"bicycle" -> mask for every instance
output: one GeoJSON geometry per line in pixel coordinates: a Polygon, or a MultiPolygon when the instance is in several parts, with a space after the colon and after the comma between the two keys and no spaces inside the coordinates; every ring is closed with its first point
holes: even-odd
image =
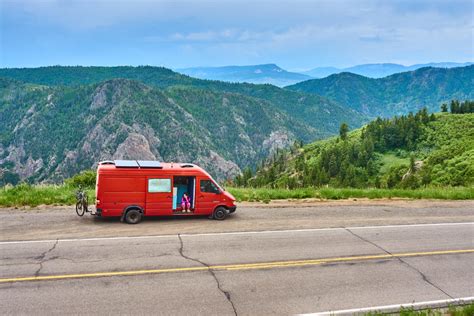
{"type": "Polygon", "coordinates": [[[88,207],[88,199],[86,191],[83,191],[80,187],[79,189],[76,193],[76,197],[77,201],[76,206],[76,212],[78,216],[82,216],[86,213],[84,212],[89,212],[88,207]]]}

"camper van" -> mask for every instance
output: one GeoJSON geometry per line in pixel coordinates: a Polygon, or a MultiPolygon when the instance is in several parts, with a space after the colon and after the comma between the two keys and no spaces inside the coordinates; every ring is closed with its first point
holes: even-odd
{"type": "Polygon", "coordinates": [[[168,216],[179,215],[183,216],[204,215],[217,220],[222,220],[236,210],[235,199],[231,194],[223,189],[205,170],[194,164],[186,163],[166,163],[155,161],[129,160],[116,160],[100,162],[97,169],[96,192],[96,215],[104,217],[121,217],[122,221],[131,224],[139,223],[144,216],[168,216]],[[188,197],[188,210],[183,209],[181,202],[185,193],[188,197]]]}

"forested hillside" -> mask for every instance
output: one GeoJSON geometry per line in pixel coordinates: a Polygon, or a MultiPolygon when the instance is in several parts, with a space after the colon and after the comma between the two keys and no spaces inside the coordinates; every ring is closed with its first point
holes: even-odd
{"type": "Polygon", "coordinates": [[[98,161],[106,159],[153,159],[169,161],[191,161],[201,165],[220,178],[232,177],[240,172],[240,166],[251,165],[276,148],[287,146],[296,139],[309,140],[319,135],[318,131],[292,118],[266,101],[237,94],[178,87],[162,90],[132,80],[116,79],[97,84],[71,87],[53,87],[25,84],[6,79],[0,79],[0,90],[2,126],[0,137],[0,162],[3,169],[8,169],[12,179],[26,179],[33,182],[48,180],[60,180],[95,165],[98,161]]]}
{"type": "MultiPolygon", "coordinates": [[[[413,188],[428,185],[455,186],[469,186],[474,184],[474,113],[462,114],[445,113],[429,115],[425,108],[418,113],[387,119],[378,118],[361,129],[348,133],[346,124],[341,126],[340,136],[312,143],[303,147],[296,145],[289,150],[281,150],[275,153],[257,169],[256,176],[248,169],[236,179],[236,185],[262,186],[284,188],[309,187],[314,186],[348,187],[413,188]]],[[[474,102],[463,102],[464,108],[473,110],[474,102]]]]}
{"type": "Polygon", "coordinates": [[[376,116],[389,117],[396,115],[406,114],[410,111],[416,112],[423,107],[427,107],[429,111],[438,111],[440,103],[455,99],[474,99],[474,65],[470,66],[447,69],[439,68],[422,68],[415,71],[400,73],[379,79],[373,79],[350,73],[335,74],[323,79],[308,80],[286,88],[292,90],[320,95],[375,118],[376,116]]]}
{"type": "MultiPolygon", "coordinates": [[[[358,127],[368,120],[366,115],[352,108],[352,98],[346,106],[315,94],[284,89],[271,85],[261,85],[204,80],[192,78],[161,67],[70,67],[55,66],[42,68],[0,69],[0,166],[3,176],[7,175],[10,183],[24,180],[32,182],[59,181],[84,169],[92,168],[99,160],[119,158],[130,159],[134,158],[173,161],[190,161],[200,164],[221,180],[238,175],[245,166],[255,167],[257,162],[278,148],[285,148],[297,140],[305,143],[337,134],[340,124],[344,121],[352,127],[358,127]]],[[[457,90],[445,90],[445,97],[450,98],[457,90]]],[[[458,79],[454,74],[451,85],[456,85],[458,79]]],[[[357,81],[350,87],[357,92],[357,81]]],[[[374,105],[374,113],[382,106],[374,105]]]]}
{"type": "Polygon", "coordinates": [[[111,79],[122,78],[136,80],[153,87],[164,89],[177,86],[228,93],[236,93],[267,101],[297,120],[301,120],[318,131],[318,139],[336,133],[340,122],[345,121],[356,127],[367,120],[365,115],[320,96],[281,89],[272,85],[258,85],[246,83],[232,83],[197,79],[182,75],[165,68],[148,66],[132,67],[127,66],[113,67],[82,67],[52,66],[50,67],[0,69],[0,77],[6,77],[28,83],[51,86],[62,86],[75,87],[103,82],[111,79]]]}

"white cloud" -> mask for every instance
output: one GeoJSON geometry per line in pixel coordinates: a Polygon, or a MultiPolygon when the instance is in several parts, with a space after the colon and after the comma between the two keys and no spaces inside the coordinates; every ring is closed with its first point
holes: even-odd
{"type": "MultiPolygon", "coordinates": [[[[326,64],[341,66],[364,62],[394,61],[416,62],[466,59],[473,54],[473,37],[472,0],[443,1],[439,0],[386,1],[378,0],[325,0],[317,1],[295,0],[262,0],[258,1],[242,0],[169,1],[161,0],[1,0],[3,5],[2,12],[3,17],[18,16],[9,29],[14,29],[18,24],[38,41],[53,41],[51,34],[58,34],[63,38],[77,38],[78,44],[90,49],[87,45],[119,45],[125,49],[134,49],[134,56],[138,53],[143,56],[156,55],[146,50],[158,49],[163,54],[168,54],[161,59],[180,66],[246,63],[277,62],[290,67],[305,67],[326,64]],[[37,30],[39,26],[49,25],[44,34],[37,30]],[[82,42],[78,35],[83,35],[82,42]]],[[[19,35],[10,37],[28,43],[19,35]]],[[[9,47],[13,47],[10,42],[5,42],[9,47]]]]}

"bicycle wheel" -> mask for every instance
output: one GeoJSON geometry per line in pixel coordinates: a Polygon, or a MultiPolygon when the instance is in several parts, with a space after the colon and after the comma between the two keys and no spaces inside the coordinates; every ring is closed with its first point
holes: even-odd
{"type": "Polygon", "coordinates": [[[85,211],[85,209],[81,201],[80,201],[76,203],[76,212],[78,216],[83,216],[85,211]]]}

